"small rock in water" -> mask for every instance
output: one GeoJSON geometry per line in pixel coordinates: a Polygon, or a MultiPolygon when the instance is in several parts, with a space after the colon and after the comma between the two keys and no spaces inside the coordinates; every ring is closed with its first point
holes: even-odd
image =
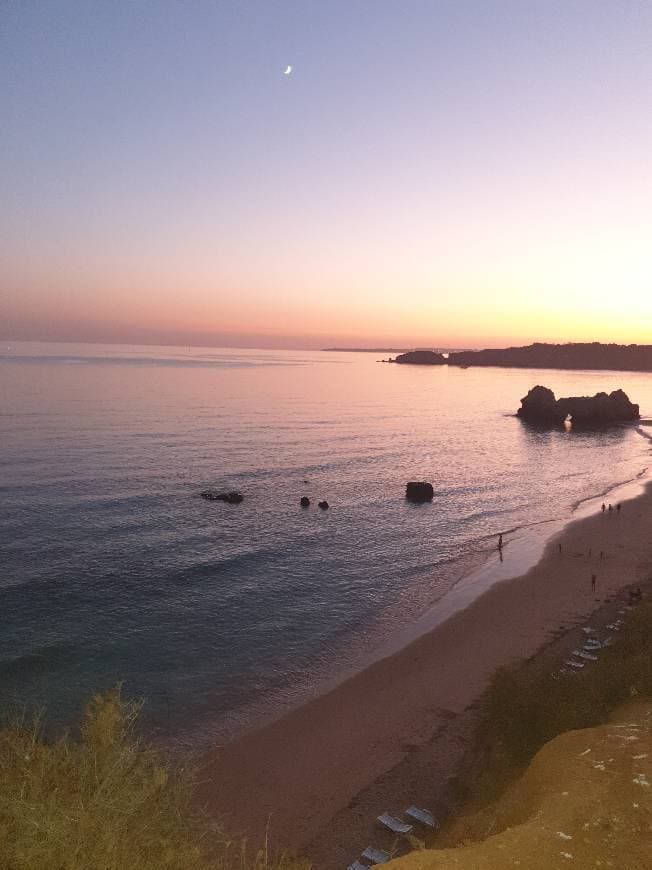
{"type": "Polygon", "coordinates": [[[325,510],[329,508],[329,504],[326,500],[318,502],[318,506],[323,510],[325,510]]]}
{"type": "Polygon", "coordinates": [[[434,496],[434,492],[432,484],[425,482],[416,482],[408,482],[406,488],[406,498],[410,501],[419,503],[432,500],[434,496]]]}
{"type": "Polygon", "coordinates": [[[216,500],[231,504],[238,504],[242,502],[244,497],[239,491],[219,492],[208,490],[200,493],[201,497],[207,500],[216,500]]]}
{"type": "Polygon", "coordinates": [[[308,497],[304,496],[305,497],[301,497],[300,502],[301,506],[304,507],[309,507],[310,505],[310,500],[308,497]]]}

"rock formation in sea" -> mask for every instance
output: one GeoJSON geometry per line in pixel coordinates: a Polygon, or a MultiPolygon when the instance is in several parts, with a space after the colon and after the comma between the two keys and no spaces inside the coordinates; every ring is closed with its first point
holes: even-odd
{"type": "Polygon", "coordinates": [[[652,345],[623,345],[594,343],[548,344],[538,342],[528,346],[472,351],[451,352],[448,357],[448,364],[462,366],[485,366],[575,369],[652,371],[652,345]]]}
{"type": "Polygon", "coordinates": [[[572,397],[556,399],[553,391],[546,387],[538,385],[530,390],[526,396],[521,399],[521,405],[516,414],[526,421],[542,424],[561,425],[570,417],[574,425],[602,425],[616,422],[633,421],[640,419],[639,406],[631,402],[626,394],[620,389],[608,394],[602,391],[591,397],[572,397]]]}
{"type": "Polygon", "coordinates": [[[300,500],[300,505],[303,507],[309,507],[310,505],[310,500],[307,496],[303,496],[300,500]]]}
{"type": "Polygon", "coordinates": [[[426,350],[415,350],[397,356],[394,361],[399,364],[434,365],[444,365],[447,361],[443,355],[434,351],[426,350]]]}
{"type": "Polygon", "coordinates": [[[244,497],[241,493],[236,491],[224,492],[218,492],[210,490],[200,492],[201,497],[206,500],[213,501],[220,501],[231,504],[238,504],[242,502],[244,497]]]}
{"type": "Polygon", "coordinates": [[[425,482],[416,482],[412,481],[407,483],[406,488],[406,499],[413,502],[419,503],[433,500],[434,492],[432,484],[425,482]]]}

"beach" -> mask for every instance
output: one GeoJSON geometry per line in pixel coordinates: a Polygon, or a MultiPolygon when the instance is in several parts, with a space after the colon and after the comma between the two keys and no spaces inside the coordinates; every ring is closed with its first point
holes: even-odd
{"type": "MultiPolygon", "coordinates": [[[[438,816],[446,812],[478,718],[478,702],[494,670],[539,656],[543,667],[556,668],[575,646],[590,616],[596,628],[610,620],[628,587],[645,585],[652,572],[652,489],[649,484],[642,495],[622,503],[622,511],[600,512],[571,522],[548,541],[540,561],[523,575],[496,584],[462,610],[394,654],[380,660],[327,693],[273,722],[208,753],[201,766],[196,800],[233,833],[244,832],[253,846],[261,842],[268,826],[272,846],[292,847],[309,855],[319,869],[345,866],[369,844],[389,845],[372,823],[381,811],[399,813],[411,804],[426,806],[438,816]],[[597,582],[592,592],[592,574],[597,582]]],[[[509,561],[509,542],[503,556],[509,561]]]]}

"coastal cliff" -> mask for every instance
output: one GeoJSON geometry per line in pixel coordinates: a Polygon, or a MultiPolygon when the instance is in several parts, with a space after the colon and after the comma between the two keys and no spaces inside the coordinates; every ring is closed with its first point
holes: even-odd
{"type": "Polygon", "coordinates": [[[448,363],[452,365],[465,366],[487,366],[535,368],[652,371],[652,345],[629,345],[592,343],[549,344],[535,343],[528,346],[472,351],[453,352],[449,354],[448,363]]]}
{"type": "Polygon", "coordinates": [[[602,391],[591,397],[572,397],[556,399],[552,390],[543,386],[534,386],[522,400],[516,415],[527,421],[542,424],[561,425],[567,418],[571,418],[574,425],[603,425],[616,422],[634,421],[640,419],[639,406],[631,402],[624,391],[617,390],[608,395],[602,391]]]}
{"type": "Polygon", "coordinates": [[[498,870],[518,866],[532,870],[546,870],[567,865],[581,870],[602,866],[620,867],[635,870],[652,866],[652,841],[650,837],[650,813],[652,809],[652,701],[627,704],[617,710],[608,723],[589,729],[570,731],[553,739],[539,751],[522,777],[494,804],[466,820],[466,835],[462,844],[453,848],[416,850],[385,865],[392,870],[498,870]]]}

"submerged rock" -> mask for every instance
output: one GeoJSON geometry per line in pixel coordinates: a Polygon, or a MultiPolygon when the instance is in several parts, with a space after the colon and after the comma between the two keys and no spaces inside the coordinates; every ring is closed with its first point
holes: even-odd
{"type": "Polygon", "coordinates": [[[305,496],[300,498],[300,505],[303,507],[309,507],[310,505],[310,499],[305,496]]]}
{"type": "Polygon", "coordinates": [[[200,492],[201,497],[206,500],[214,501],[216,500],[231,504],[238,504],[242,502],[244,497],[239,491],[222,492],[218,492],[210,490],[200,492]]]}
{"type": "Polygon", "coordinates": [[[413,502],[419,503],[433,500],[434,492],[432,484],[425,482],[408,482],[406,486],[406,499],[413,502]]]}
{"type": "Polygon", "coordinates": [[[561,424],[570,417],[574,425],[601,425],[617,422],[638,420],[640,417],[638,405],[631,402],[626,394],[620,388],[608,395],[602,391],[591,397],[584,396],[555,399],[553,391],[548,388],[538,385],[530,390],[526,396],[521,399],[521,408],[517,411],[517,415],[527,421],[546,424],[561,424]]]}
{"type": "Polygon", "coordinates": [[[318,502],[318,506],[323,510],[325,510],[329,508],[329,504],[326,500],[318,502]]]}

